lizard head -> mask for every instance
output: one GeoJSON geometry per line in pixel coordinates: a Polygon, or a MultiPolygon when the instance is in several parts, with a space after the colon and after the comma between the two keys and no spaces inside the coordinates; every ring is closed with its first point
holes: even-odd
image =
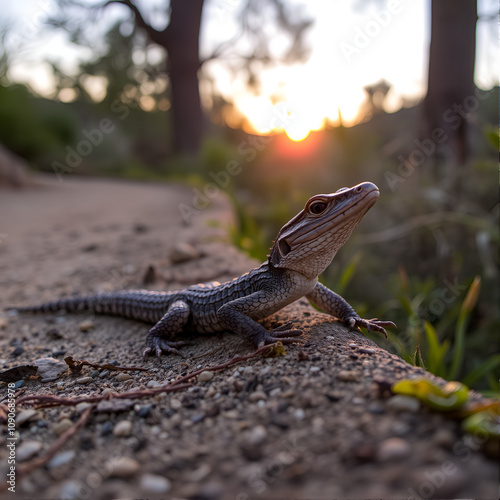
{"type": "Polygon", "coordinates": [[[341,188],[337,192],[329,194],[318,194],[309,199],[302,211],[281,228],[269,255],[269,262],[272,267],[296,271],[311,279],[315,278],[325,270],[334,258],[337,252],[348,239],[354,229],[366,213],[374,204],[379,196],[379,189],[374,183],[365,182],[350,188],[341,188]]]}

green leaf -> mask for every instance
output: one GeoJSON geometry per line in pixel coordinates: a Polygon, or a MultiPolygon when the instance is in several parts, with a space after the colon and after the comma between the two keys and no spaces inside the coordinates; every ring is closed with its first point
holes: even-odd
{"type": "Polygon", "coordinates": [[[420,378],[418,379],[404,379],[392,385],[391,389],[393,393],[407,395],[415,397],[432,408],[441,411],[448,411],[455,410],[463,406],[466,402],[468,398],[468,388],[464,385],[458,382],[448,382],[444,387],[440,387],[426,379],[420,378]]]}
{"type": "Polygon", "coordinates": [[[466,432],[474,434],[478,434],[481,436],[487,435],[489,437],[500,439],[500,416],[497,412],[491,411],[484,411],[472,415],[466,418],[462,423],[462,429],[466,432]]]}
{"type": "Polygon", "coordinates": [[[453,356],[449,373],[447,378],[452,379],[456,378],[462,366],[465,349],[465,335],[468,318],[471,312],[476,305],[480,289],[481,280],[479,276],[476,276],[471,284],[461,307],[455,331],[455,340],[453,348],[453,356]]]}

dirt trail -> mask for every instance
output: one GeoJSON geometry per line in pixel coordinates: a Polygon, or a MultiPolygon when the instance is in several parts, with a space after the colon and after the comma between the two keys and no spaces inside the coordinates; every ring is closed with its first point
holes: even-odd
{"type": "MultiPolygon", "coordinates": [[[[389,383],[402,377],[425,373],[378,348],[371,340],[313,309],[302,301],[271,317],[266,324],[275,326],[290,320],[309,337],[306,346],[291,346],[284,357],[251,359],[193,384],[188,390],[139,399],[113,411],[96,413],[56,456],[57,460],[35,471],[16,485],[16,494],[3,493],[5,498],[156,498],[236,499],[372,497],[492,498],[497,496],[498,473],[496,464],[479,451],[480,443],[462,435],[456,422],[443,416],[380,396],[376,380],[389,383]]],[[[0,306],[35,303],[68,295],[143,286],[149,266],[153,266],[157,278],[146,288],[175,289],[200,281],[231,279],[257,265],[227,244],[227,226],[233,219],[226,198],[219,197],[188,226],[182,219],[178,204],[191,205],[193,194],[189,187],[85,179],[40,177],[39,186],[20,191],[0,191],[0,306]]],[[[61,360],[68,355],[95,363],[111,363],[149,368],[148,372],[130,372],[130,377],[98,372],[87,366],[77,377],[65,372],[56,382],[24,381],[25,395],[47,393],[70,397],[149,388],[194,370],[228,361],[234,356],[253,352],[245,341],[230,333],[192,338],[194,344],[183,348],[185,359],[173,356],[144,360],[140,357],[148,325],[119,318],[78,315],[11,316],[1,314],[0,367],[4,369],[48,356],[61,360]],[[92,326],[82,332],[82,320],[92,326]],[[77,381],[88,376],[86,384],[77,381]]],[[[77,421],[85,407],[61,407],[42,409],[19,427],[18,451],[29,458],[43,455],[64,427],[77,421]]],[[[6,474],[6,440],[4,432],[0,438],[0,473],[6,474]]]]}

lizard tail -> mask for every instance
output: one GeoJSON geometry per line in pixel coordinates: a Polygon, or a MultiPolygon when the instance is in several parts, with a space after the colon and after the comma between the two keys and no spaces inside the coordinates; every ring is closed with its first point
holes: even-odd
{"type": "Polygon", "coordinates": [[[159,321],[168,308],[170,300],[170,294],[163,292],[149,292],[131,290],[125,291],[98,294],[81,297],[69,298],[65,298],[55,301],[32,306],[18,307],[9,307],[8,310],[12,310],[20,313],[52,313],[64,310],[69,313],[93,312],[91,313],[114,315],[138,320],[153,323],[159,321]]]}

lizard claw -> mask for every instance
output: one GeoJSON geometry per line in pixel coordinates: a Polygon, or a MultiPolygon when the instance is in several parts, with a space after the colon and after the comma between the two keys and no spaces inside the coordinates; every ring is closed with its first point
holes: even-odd
{"type": "Polygon", "coordinates": [[[301,336],[303,332],[299,330],[289,330],[279,331],[271,330],[257,342],[257,347],[259,348],[263,346],[275,343],[279,341],[280,342],[285,345],[296,343],[302,343],[306,341],[297,337],[301,336]]]}
{"type": "Polygon", "coordinates": [[[397,328],[396,324],[390,321],[378,320],[377,318],[373,318],[368,320],[357,317],[358,318],[350,318],[347,322],[350,327],[356,326],[362,328],[366,328],[367,332],[373,331],[377,331],[384,334],[387,339],[387,333],[384,327],[397,328]]]}
{"type": "Polygon", "coordinates": [[[143,352],[143,357],[156,354],[155,355],[160,358],[163,353],[174,354],[185,357],[177,348],[188,344],[187,342],[183,341],[169,341],[157,336],[152,335],[150,336],[148,335],[146,342],[146,347],[143,352]]]}

